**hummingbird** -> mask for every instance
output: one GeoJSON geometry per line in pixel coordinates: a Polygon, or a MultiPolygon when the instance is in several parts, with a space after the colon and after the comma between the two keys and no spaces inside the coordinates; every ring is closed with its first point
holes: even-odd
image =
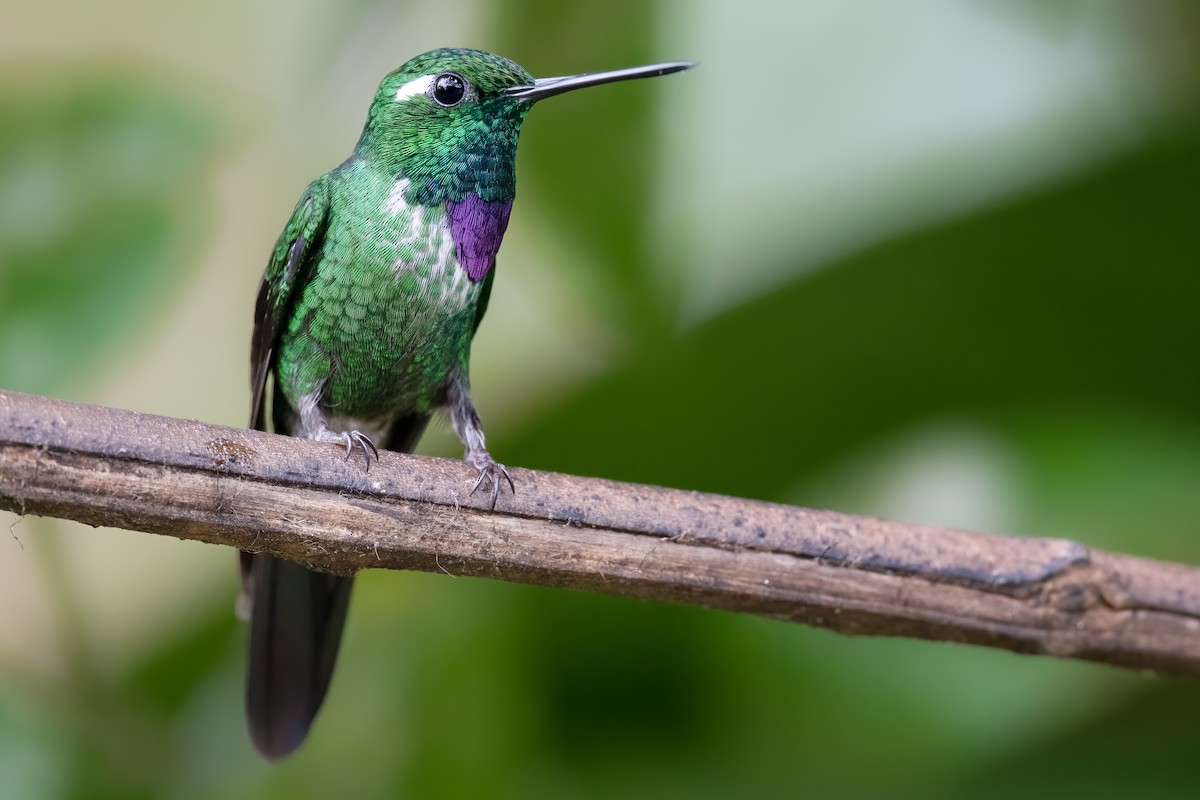
{"type": "MultiPolygon", "coordinates": [[[[489,303],[497,256],[515,198],[515,158],[521,126],[534,102],[568,91],[617,81],[665,75],[690,68],[690,62],[672,62],[605,72],[537,79],[508,58],[478,50],[445,48],[418,55],[382,79],[351,157],[308,185],[272,250],[257,297],[251,345],[251,428],[292,435],[338,446],[346,459],[360,452],[368,469],[379,448],[406,453],[414,448],[433,413],[445,409],[477,475],[471,490],[489,492],[493,507],[503,485],[516,490],[506,468],[490,455],[470,390],[468,371],[471,342],[489,303]]],[[[353,578],[324,574],[270,555],[241,553],[243,590],[250,623],[246,708],[251,743],[268,761],[287,757],[303,742],[327,692],[348,610],[353,578]]]]}

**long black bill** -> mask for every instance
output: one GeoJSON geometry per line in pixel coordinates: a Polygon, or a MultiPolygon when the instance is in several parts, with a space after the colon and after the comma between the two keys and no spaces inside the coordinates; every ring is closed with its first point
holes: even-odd
{"type": "Polygon", "coordinates": [[[548,78],[535,79],[533,84],[506,89],[503,94],[531,102],[573,90],[618,81],[660,76],[682,71],[695,65],[691,62],[670,62],[603,72],[548,78]]]}

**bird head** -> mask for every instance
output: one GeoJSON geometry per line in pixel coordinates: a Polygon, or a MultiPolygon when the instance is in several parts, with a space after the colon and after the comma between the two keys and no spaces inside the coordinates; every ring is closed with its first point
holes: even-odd
{"type": "Polygon", "coordinates": [[[408,201],[423,204],[461,200],[471,193],[488,202],[511,200],[515,193],[515,157],[520,127],[535,101],[579,88],[616,81],[661,75],[686,69],[692,64],[677,62],[607,72],[538,79],[507,58],[479,50],[446,48],[420,54],[384,78],[373,102],[357,153],[361,157],[374,159],[410,181],[408,201]]]}

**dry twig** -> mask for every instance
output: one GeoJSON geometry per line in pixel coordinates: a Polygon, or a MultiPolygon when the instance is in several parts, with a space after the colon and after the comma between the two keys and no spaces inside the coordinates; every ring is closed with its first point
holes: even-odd
{"type": "Polygon", "coordinates": [[[284,556],[325,571],[348,574],[368,567],[438,571],[706,606],[822,626],[847,634],[893,635],[960,642],[1186,674],[1200,674],[1200,569],[1093,550],[1068,540],[1013,538],[914,525],[727,497],[516,469],[517,495],[503,493],[494,512],[480,495],[465,496],[475,475],[462,462],[388,453],[366,473],[361,461],[344,462],[329,445],[244,430],[11,393],[0,393],[0,508],[193,539],[284,556]]]}

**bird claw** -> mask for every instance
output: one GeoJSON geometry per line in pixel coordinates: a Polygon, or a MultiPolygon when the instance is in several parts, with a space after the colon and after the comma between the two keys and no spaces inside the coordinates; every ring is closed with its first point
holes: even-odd
{"type": "Polygon", "coordinates": [[[479,469],[479,475],[472,488],[471,494],[475,493],[488,481],[491,486],[491,508],[495,508],[498,497],[502,479],[508,483],[511,492],[515,495],[515,485],[506,467],[485,454],[481,457],[471,459],[472,463],[479,469]]]}
{"type": "Polygon", "coordinates": [[[357,430],[354,430],[343,435],[347,453],[344,460],[348,461],[352,454],[355,446],[359,447],[363,453],[367,470],[369,470],[372,454],[377,462],[379,455],[377,447],[369,437],[357,430]]]}
{"type": "Polygon", "coordinates": [[[344,446],[346,452],[344,460],[349,461],[356,447],[362,450],[368,472],[373,454],[376,461],[379,457],[378,449],[369,437],[357,430],[338,433],[324,429],[319,437],[320,440],[334,442],[344,446]]]}

